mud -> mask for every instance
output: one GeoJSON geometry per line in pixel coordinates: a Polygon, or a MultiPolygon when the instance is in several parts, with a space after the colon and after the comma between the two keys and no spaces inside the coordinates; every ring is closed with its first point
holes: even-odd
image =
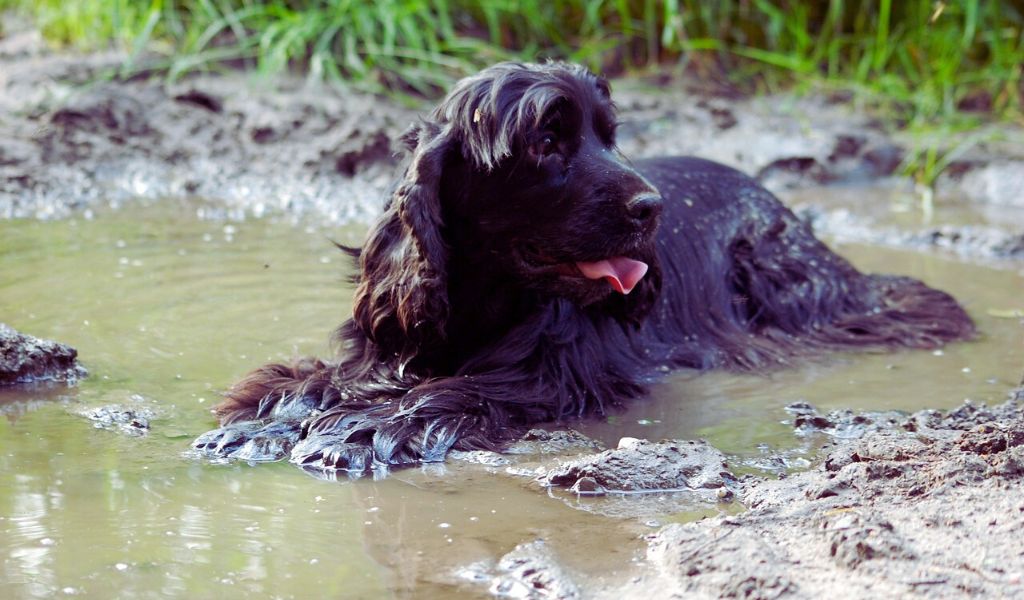
{"type": "MultiPolygon", "coordinates": [[[[448,453],[448,459],[491,467],[507,467],[510,472],[527,475],[535,474],[530,468],[531,462],[549,455],[574,455],[582,453],[604,450],[603,444],[590,438],[575,430],[567,429],[551,431],[540,429],[531,429],[518,440],[509,445],[503,453],[488,451],[464,451],[454,450],[448,453]]],[[[546,471],[546,467],[540,467],[538,463],[531,466],[546,471]]]]}
{"type": "MultiPolygon", "coordinates": [[[[952,224],[948,223],[919,227],[908,227],[886,224],[846,208],[827,208],[820,205],[804,205],[797,207],[799,215],[810,224],[817,234],[838,241],[922,250],[936,250],[968,259],[990,260],[1019,259],[1024,258],[1024,231],[1015,224],[1009,227],[980,224],[952,224]]],[[[1024,163],[1020,168],[1024,171],[1024,163]]]]}
{"type": "Polygon", "coordinates": [[[512,551],[504,555],[496,564],[489,562],[478,562],[456,571],[455,576],[457,580],[487,589],[490,595],[502,598],[522,598],[552,600],[574,600],[583,597],[578,585],[573,578],[561,565],[543,539],[517,545],[512,551]]]}
{"type": "MultiPolygon", "coordinates": [[[[816,407],[805,402],[796,402],[785,407],[786,412],[793,416],[791,423],[797,435],[805,438],[818,435],[845,440],[860,438],[869,433],[894,429],[907,422],[907,414],[897,411],[859,413],[848,409],[831,411],[825,414],[820,413],[816,407]]],[[[914,419],[918,418],[916,413],[914,419]]]]}
{"type": "MultiPolygon", "coordinates": [[[[116,77],[126,56],[113,52],[74,56],[49,49],[34,31],[18,31],[0,39],[0,217],[59,217],[145,199],[201,198],[209,202],[199,216],[306,215],[331,223],[366,222],[378,215],[383,194],[395,174],[398,135],[433,105],[431,101],[400,102],[286,76],[269,80],[238,73],[192,76],[173,82],[139,76],[126,80],[116,77]]],[[[826,97],[777,96],[753,98],[710,97],[698,82],[682,79],[632,80],[615,81],[615,96],[620,109],[619,144],[626,155],[698,154],[755,174],[773,191],[840,182],[863,182],[897,172],[915,141],[888,134],[876,121],[826,97]]],[[[939,186],[980,203],[1021,207],[1024,195],[1024,133],[1003,129],[1000,145],[975,144],[961,156],[939,186]]]]}
{"type": "MultiPolygon", "coordinates": [[[[151,423],[159,417],[162,411],[160,405],[155,401],[136,393],[126,393],[122,402],[97,405],[84,404],[71,407],[69,412],[74,415],[88,419],[96,429],[101,429],[131,437],[139,437],[148,435],[151,430],[151,423]]],[[[172,435],[167,430],[162,433],[172,435]]]]}
{"type": "MultiPolygon", "coordinates": [[[[669,584],[673,591],[654,595],[660,597],[816,598],[827,595],[842,597],[1015,597],[1024,594],[1024,550],[1018,538],[1024,522],[1024,390],[1017,390],[1006,404],[991,408],[968,404],[947,413],[925,410],[891,423],[887,417],[872,422],[857,439],[833,436],[834,446],[816,468],[778,480],[747,480],[739,496],[748,512],[691,523],[669,525],[648,538],[647,559],[653,570],[637,588],[669,584]]],[[[837,418],[823,417],[812,426],[823,431],[835,430],[837,418]]]]}
{"type": "Polygon", "coordinates": [[[725,458],[720,452],[703,441],[665,441],[657,443],[633,438],[622,438],[617,448],[566,462],[548,471],[543,480],[549,485],[569,488],[572,492],[583,495],[604,495],[610,492],[632,492],[678,490],[726,492],[737,479],[729,470],[725,458]]]}
{"type": "Polygon", "coordinates": [[[570,429],[551,431],[540,429],[532,429],[521,438],[506,449],[506,453],[516,455],[541,455],[604,450],[603,444],[590,438],[575,430],[570,429]]]}
{"type": "Polygon", "coordinates": [[[856,181],[890,174],[900,163],[902,153],[872,119],[818,97],[707,98],[693,82],[679,81],[665,86],[647,87],[637,82],[622,81],[616,89],[615,95],[621,118],[619,144],[628,156],[651,156],[671,154],[694,154],[724,163],[756,176],[766,186],[776,191],[788,188],[842,181],[856,181]]]}
{"type": "Polygon", "coordinates": [[[155,416],[152,410],[145,408],[116,405],[107,405],[82,411],[81,415],[91,420],[96,428],[112,430],[134,436],[146,435],[150,429],[150,420],[155,416]]]}
{"type": "Polygon", "coordinates": [[[0,42],[0,217],[58,217],[103,206],[150,198],[197,197],[210,200],[213,215],[310,214],[336,222],[365,221],[376,214],[380,194],[394,173],[393,141],[413,120],[416,114],[394,103],[286,77],[269,81],[240,74],[192,77],[175,84],[142,78],[126,80],[111,79],[125,57],[112,53],[78,56],[52,52],[37,38],[23,33],[0,42]]]}
{"type": "MultiPolygon", "coordinates": [[[[658,529],[643,539],[646,549],[621,585],[590,589],[540,540],[521,544],[495,564],[474,563],[459,571],[458,577],[501,597],[538,598],[616,597],[717,598],[1016,597],[1024,595],[1024,550],[1018,535],[1024,528],[1024,388],[1013,391],[1006,403],[991,407],[968,402],[950,411],[854,413],[846,410],[823,413],[803,402],[786,407],[795,436],[816,440],[826,449],[813,469],[772,477],[731,474],[728,457],[701,441],[652,442],[625,438],[619,448],[595,453],[580,445],[559,449],[557,455],[535,453],[534,484],[576,509],[615,518],[644,518],[647,526],[658,529]],[[662,520],[683,511],[683,498],[691,509],[702,505],[712,515],[700,521],[662,526],[662,520]],[[570,493],[555,491],[570,486],[570,493]]],[[[509,465],[529,459],[526,454],[501,456],[504,462],[470,461],[490,466],[496,475],[524,476],[529,472],[509,465]]]]}
{"type": "Polygon", "coordinates": [[[542,539],[517,545],[513,550],[502,557],[496,567],[482,572],[477,576],[488,583],[488,590],[493,596],[517,598],[539,598],[565,600],[573,600],[583,597],[578,586],[571,575],[563,568],[542,539]]]}
{"type": "Polygon", "coordinates": [[[1016,157],[1008,158],[1004,155],[983,154],[972,160],[958,163],[941,175],[938,184],[941,189],[958,192],[975,201],[985,203],[1014,206],[1019,208],[1024,207],[1024,162],[1017,147],[1016,157]]]}
{"type": "Polygon", "coordinates": [[[49,340],[44,340],[19,332],[0,322],[0,386],[41,382],[64,382],[71,385],[87,375],[86,369],[77,362],[77,350],[65,344],[49,340]]]}

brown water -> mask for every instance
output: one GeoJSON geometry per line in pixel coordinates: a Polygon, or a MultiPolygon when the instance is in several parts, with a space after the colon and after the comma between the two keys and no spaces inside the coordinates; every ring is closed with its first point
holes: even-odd
{"type": "MultiPolygon", "coordinates": [[[[544,492],[480,466],[451,464],[399,471],[381,481],[324,482],[287,465],[207,464],[182,455],[193,437],[214,425],[209,410],[220,391],[257,364],[305,353],[327,354],[327,334],[347,313],[350,291],[342,281],[346,266],[327,238],[352,242],[359,234],[275,221],[217,222],[196,220],[194,205],[171,203],[58,222],[0,221],[0,319],[25,332],[74,344],[92,375],[77,387],[0,392],[0,490],[0,598],[71,596],[97,598],[231,597],[338,598],[485,596],[487,586],[466,583],[459,570],[492,563],[519,543],[545,538],[559,559],[592,591],[616,586],[628,576],[654,523],[645,518],[610,518],[584,511],[595,504],[544,492]],[[149,436],[134,437],[95,428],[75,412],[111,402],[154,408],[158,413],[149,436]]],[[[992,269],[914,253],[858,247],[840,248],[863,269],[913,275],[956,294],[979,322],[983,339],[933,352],[845,356],[768,377],[679,373],[626,413],[581,429],[612,444],[620,437],[704,437],[723,450],[754,461],[768,448],[804,450],[785,420],[784,404],[803,399],[825,409],[942,408],[964,400],[998,401],[1019,378],[1024,360],[1021,320],[994,317],[989,313],[1024,308],[1024,277],[1018,268],[992,269]]],[[[695,519],[725,509],[705,504],[658,521],[695,519]]]]}

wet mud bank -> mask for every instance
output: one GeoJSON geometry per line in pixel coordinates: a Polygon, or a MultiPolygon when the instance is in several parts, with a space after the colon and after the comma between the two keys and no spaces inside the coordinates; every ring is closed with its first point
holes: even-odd
{"type": "MultiPolygon", "coordinates": [[[[702,442],[650,442],[626,439],[617,449],[551,462],[533,471],[537,483],[549,486],[570,486],[573,494],[610,496],[602,501],[622,507],[621,493],[674,489],[693,503],[705,502],[730,501],[734,499],[746,509],[741,512],[723,510],[718,517],[664,526],[644,539],[646,549],[625,586],[593,589],[571,573],[542,541],[518,545],[486,578],[477,574],[476,581],[490,584],[491,593],[535,598],[620,597],[645,595],[654,598],[721,598],[1014,597],[1024,594],[1024,550],[1018,538],[1024,527],[1024,388],[1013,391],[1006,403],[991,407],[968,403],[947,412],[924,410],[910,414],[834,412],[822,415],[808,405],[791,407],[797,434],[827,436],[826,452],[812,469],[780,477],[734,476],[727,457],[702,442]]],[[[642,515],[652,504],[634,500],[625,512],[608,513],[591,505],[590,511],[621,517],[642,515]]],[[[661,502],[663,514],[680,509],[678,504],[661,502]]],[[[525,475],[524,470],[507,469],[514,475],[525,475]]]]}
{"type": "Polygon", "coordinates": [[[787,194],[790,204],[801,218],[810,224],[817,234],[839,243],[854,243],[935,252],[960,259],[1010,265],[1024,257],[1024,210],[1008,206],[970,205],[960,201],[951,205],[940,204],[936,216],[932,207],[924,208],[906,200],[917,197],[907,189],[907,183],[890,178],[873,182],[869,185],[796,190],[787,194]],[[894,200],[888,207],[857,205],[858,200],[866,193],[894,200]],[[828,196],[825,202],[820,196],[828,196]]]}
{"type": "Polygon", "coordinates": [[[818,597],[837,594],[842,597],[963,597],[1012,597],[1024,593],[1024,550],[1018,540],[1024,525],[1024,390],[1017,389],[1008,403],[990,408],[968,404],[944,414],[932,410],[914,413],[891,428],[883,427],[856,440],[837,442],[816,468],[779,480],[750,482],[740,494],[748,513],[667,527],[650,537],[647,557],[660,575],[677,584],[679,591],[714,597],[818,597]]]}
{"type": "Polygon", "coordinates": [[[242,74],[193,77],[173,85],[157,79],[113,80],[109,78],[125,58],[115,53],[74,56],[51,52],[31,32],[0,41],[0,217],[60,217],[141,199],[200,198],[209,201],[209,216],[310,215],[338,223],[372,218],[381,191],[393,174],[392,141],[414,117],[414,113],[372,97],[306,85],[300,80],[257,81],[242,74]]]}
{"type": "MultiPolygon", "coordinates": [[[[395,174],[398,135],[433,105],[427,100],[412,108],[399,102],[288,77],[258,80],[243,73],[189,76],[170,84],[159,78],[112,79],[125,57],[115,52],[73,56],[48,49],[36,31],[21,31],[0,40],[0,217],[59,217],[147,198],[201,198],[209,203],[205,216],[307,215],[327,223],[367,222],[379,213],[381,196],[395,174]]],[[[859,184],[899,174],[916,142],[891,133],[847,103],[823,96],[798,97],[730,98],[709,96],[697,82],[633,79],[613,82],[621,119],[618,143],[628,157],[691,153],[722,162],[754,175],[775,192],[836,184],[859,184]]],[[[937,181],[939,196],[955,196],[983,206],[1024,208],[1024,132],[1003,129],[998,140],[973,143],[937,181]]],[[[983,253],[1018,256],[1022,251],[1018,231],[992,233],[983,253]]],[[[812,202],[823,228],[834,210],[812,202]]],[[[934,238],[979,237],[946,232],[934,238]]],[[[842,237],[845,229],[837,226],[824,230],[842,237]]],[[[917,236],[904,243],[920,246],[917,236]]],[[[913,190],[904,178],[899,185],[913,190]]]]}

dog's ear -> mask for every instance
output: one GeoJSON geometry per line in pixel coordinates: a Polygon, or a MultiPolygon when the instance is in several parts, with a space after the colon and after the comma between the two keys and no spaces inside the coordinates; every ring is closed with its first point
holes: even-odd
{"type": "Polygon", "coordinates": [[[447,295],[447,264],[449,251],[442,236],[442,211],[439,193],[445,160],[452,147],[452,136],[433,123],[420,123],[402,136],[402,141],[411,149],[412,155],[403,177],[396,185],[381,218],[370,232],[360,255],[360,275],[354,303],[354,321],[370,340],[401,352],[403,360],[411,358],[426,344],[443,340],[449,311],[447,295]]]}

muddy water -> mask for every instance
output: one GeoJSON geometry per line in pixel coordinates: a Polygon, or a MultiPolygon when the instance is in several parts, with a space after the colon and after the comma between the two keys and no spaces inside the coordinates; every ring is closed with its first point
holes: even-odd
{"type": "MultiPolygon", "coordinates": [[[[213,425],[209,410],[221,390],[255,365],[304,353],[326,354],[328,330],[345,316],[350,292],[342,281],[345,265],[328,240],[353,241],[360,233],[270,220],[235,222],[196,219],[194,204],[164,204],[57,222],[0,222],[0,318],[22,331],[76,345],[92,375],[76,389],[56,388],[0,392],[0,571],[0,597],[241,597],[485,596],[486,586],[465,583],[465,573],[483,570],[516,545],[543,537],[566,567],[592,590],[621,584],[641,550],[637,537],[656,524],[647,518],[612,519],[576,509],[574,499],[548,495],[480,467],[454,464],[399,471],[383,481],[321,482],[288,465],[211,465],[182,456],[192,437],[213,425]],[[109,402],[145,407],[157,412],[150,435],[134,437],[95,428],[76,413],[109,402]]],[[[764,377],[682,373],[656,387],[650,399],[605,422],[584,424],[584,431],[612,443],[624,434],[651,438],[700,436],[751,465],[770,463],[769,454],[782,450],[791,468],[812,457],[812,447],[793,434],[782,406],[802,399],[823,408],[906,409],[952,406],[965,399],[997,401],[1019,377],[1024,358],[1021,321],[992,315],[1024,307],[1024,277],[1019,268],[990,269],[913,253],[850,246],[840,249],[863,269],[911,274],[955,293],[978,320],[983,338],[942,351],[831,357],[817,364],[764,377]]],[[[657,522],[697,518],[728,508],[700,505],[657,522]]]]}

